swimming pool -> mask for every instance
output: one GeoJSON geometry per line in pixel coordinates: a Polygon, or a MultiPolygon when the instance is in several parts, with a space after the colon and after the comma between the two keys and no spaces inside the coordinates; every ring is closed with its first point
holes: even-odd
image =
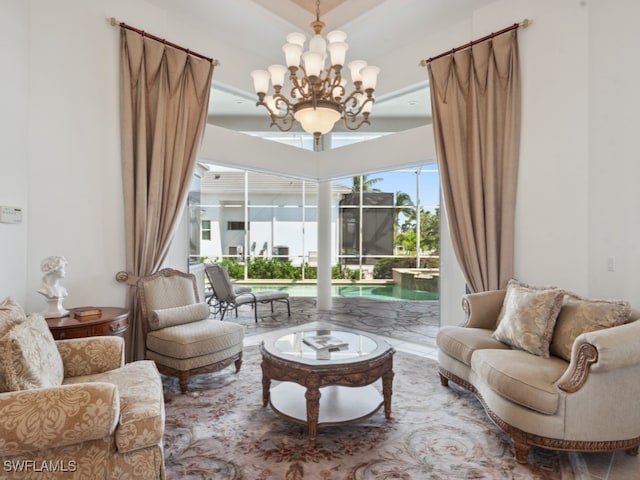
{"type": "MultiPolygon", "coordinates": [[[[439,298],[438,292],[430,292],[418,290],[412,290],[402,289],[393,285],[332,285],[332,297],[362,297],[388,301],[401,301],[405,300],[420,301],[437,301],[439,298]]],[[[262,284],[258,285],[246,284],[255,291],[275,290],[288,292],[291,297],[317,297],[317,286],[314,284],[262,284]]]]}

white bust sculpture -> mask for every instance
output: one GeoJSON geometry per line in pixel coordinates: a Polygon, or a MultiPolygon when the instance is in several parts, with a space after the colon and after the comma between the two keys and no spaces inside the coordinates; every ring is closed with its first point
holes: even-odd
{"type": "Polygon", "coordinates": [[[65,269],[68,262],[61,256],[50,256],[42,260],[41,265],[41,270],[43,273],[40,289],[39,287],[38,292],[49,298],[53,299],[67,297],[67,290],[59,284],[60,280],[65,277],[65,269]]]}

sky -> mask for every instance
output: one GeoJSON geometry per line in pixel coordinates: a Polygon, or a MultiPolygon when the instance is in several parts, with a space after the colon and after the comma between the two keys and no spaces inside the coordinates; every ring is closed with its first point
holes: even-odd
{"type": "MultiPolygon", "coordinates": [[[[395,193],[399,191],[409,194],[414,204],[417,204],[417,197],[416,172],[417,168],[413,168],[387,172],[374,173],[367,176],[367,180],[376,179],[383,179],[371,185],[373,188],[383,192],[388,192],[395,193]]],[[[420,174],[420,204],[433,213],[440,203],[439,177],[437,164],[430,164],[422,167],[420,174]]],[[[336,182],[350,187],[353,183],[352,177],[341,179],[336,182]]]]}

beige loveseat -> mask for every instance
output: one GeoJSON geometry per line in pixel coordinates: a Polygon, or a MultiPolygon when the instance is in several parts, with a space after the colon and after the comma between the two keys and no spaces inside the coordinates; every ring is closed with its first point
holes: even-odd
{"type": "Polygon", "coordinates": [[[8,299],[0,304],[0,479],[43,479],[163,479],[165,475],[162,446],[164,429],[164,401],[160,376],[153,362],[143,361],[124,364],[124,343],[121,337],[93,337],[82,339],[54,341],[42,316],[35,314],[25,317],[20,307],[8,299]]]}
{"type": "Polygon", "coordinates": [[[627,302],[590,300],[559,289],[536,287],[511,281],[507,289],[467,295],[462,302],[467,317],[464,326],[445,326],[440,329],[437,338],[440,379],[445,386],[451,381],[470,390],[479,398],[491,420],[512,438],[517,462],[526,463],[531,446],[557,450],[594,452],[599,451],[624,450],[637,455],[640,442],[640,324],[638,312],[632,310],[627,302]]]}

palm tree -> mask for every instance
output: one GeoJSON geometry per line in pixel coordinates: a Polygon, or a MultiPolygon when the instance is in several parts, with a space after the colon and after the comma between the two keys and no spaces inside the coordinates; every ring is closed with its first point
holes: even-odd
{"type": "Polygon", "coordinates": [[[380,190],[372,187],[374,184],[379,182],[384,179],[381,177],[370,179],[369,180],[367,175],[362,175],[360,176],[353,177],[353,181],[352,192],[359,192],[361,191],[366,192],[379,192],[380,190]]]}
{"type": "Polygon", "coordinates": [[[398,190],[395,195],[394,224],[398,227],[398,231],[402,231],[405,229],[399,224],[401,213],[405,218],[404,224],[415,220],[416,216],[414,204],[409,194],[398,190]]]}

